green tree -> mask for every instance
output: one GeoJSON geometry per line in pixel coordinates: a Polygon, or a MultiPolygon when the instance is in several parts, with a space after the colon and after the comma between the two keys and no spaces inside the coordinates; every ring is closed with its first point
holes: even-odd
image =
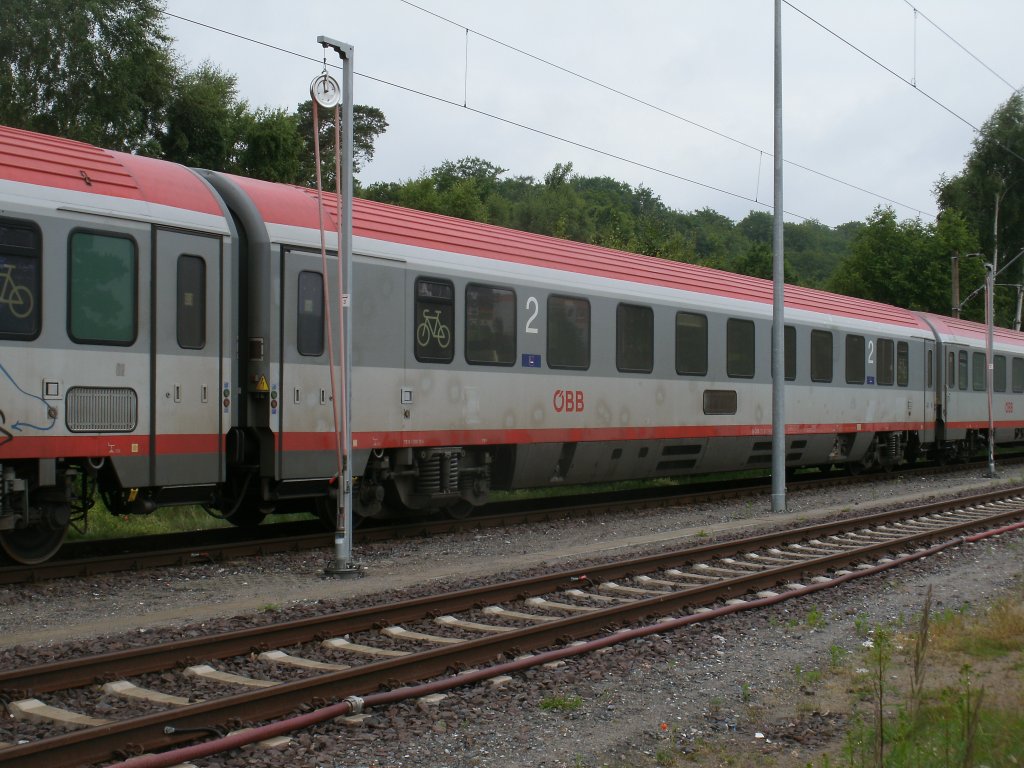
{"type": "Polygon", "coordinates": [[[185,165],[223,171],[237,171],[237,152],[240,132],[252,122],[247,103],[238,99],[237,77],[220,69],[207,60],[194,70],[179,73],[167,110],[166,126],[160,137],[160,146],[165,158],[185,165]]]}
{"type": "MultiPolygon", "coordinates": [[[[919,218],[900,222],[890,207],[876,209],[853,241],[851,255],[842,262],[830,281],[830,290],[912,309],[948,314],[950,306],[949,256],[954,249],[966,253],[974,242],[964,219],[954,214],[942,217],[934,224],[924,225],[919,218]]],[[[981,266],[967,264],[961,280],[970,285],[981,266]]]]}
{"type": "MultiPolygon", "coordinates": [[[[998,246],[1001,261],[1011,258],[1024,248],[1024,96],[1016,92],[990,116],[975,139],[962,171],[951,178],[943,176],[936,185],[939,207],[944,212],[958,210],[974,233],[979,249],[986,254],[992,254],[995,247],[996,212],[998,207],[998,246]]],[[[1024,275],[1024,271],[1015,270],[1014,275],[1024,275]]]]}
{"type": "MultiPolygon", "coordinates": [[[[376,139],[387,130],[388,124],[383,112],[376,107],[354,104],[353,109],[353,172],[357,173],[367,163],[373,160],[376,139]]],[[[304,143],[303,160],[299,176],[303,185],[316,187],[316,176],[312,100],[306,100],[298,105],[295,115],[298,127],[304,143]]],[[[334,110],[318,108],[318,124],[321,155],[321,166],[322,182],[325,189],[335,189],[335,131],[334,110]]]]}
{"type": "Polygon", "coordinates": [[[170,41],[163,27],[161,4],[156,0],[4,0],[0,30],[0,123],[72,138],[115,149],[157,153],[156,139],[174,78],[170,41]]]}
{"type": "Polygon", "coordinates": [[[237,169],[240,174],[270,181],[296,184],[301,182],[305,144],[295,116],[281,109],[269,109],[263,108],[250,115],[241,134],[242,146],[238,156],[237,169]]]}

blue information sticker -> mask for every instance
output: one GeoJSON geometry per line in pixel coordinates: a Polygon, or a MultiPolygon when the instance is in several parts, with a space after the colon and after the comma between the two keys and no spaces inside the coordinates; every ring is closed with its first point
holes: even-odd
{"type": "Polygon", "coordinates": [[[541,354],[524,354],[522,356],[522,367],[529,368],[541,368],[541,354]]]}

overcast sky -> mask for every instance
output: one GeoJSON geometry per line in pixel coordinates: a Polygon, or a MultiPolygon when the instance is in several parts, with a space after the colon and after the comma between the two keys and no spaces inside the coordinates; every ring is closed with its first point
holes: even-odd
{"type": "MultiPolygon", "coordinates": [[[[327,35],[355,46],[355,102],[381,108],[391,127],[376,143],[376,158],[359,175],[363,183],[412,179],[445,161],[475,155],[517,174],[542,178],[558,162],[572,162],[576,174],[606,176],[652,189],[668,206],[684,212],[709,207],[737,221],[753,210],[771,211],[773,124],[773,2],[769,0],[516,0],[413,0],[295,0],[285,4],[263,0],[167,0],[167,12],[317,59],[324,58],[316,36],[327,35]],[[620,95],[500,45],[509,45],[628,95],[620,95]],[[533,131],[488,117],[481,112],[530,127],[533,131]]],[[[1024,81],[1020,39],[1024,24],[1024,2],[1015,0],[794,0],[783,8],[784,203],[792,221],[810,217],[829,225],[864,219],[879,204],[893,205],[899,217],[930,219],[936,210],[932,187],[942,174],[957,174],[978,128],[1024,81]],[[860,191],[796,167],[795,163],[867,191],[860,191]]],[[[206,59],[237,76],[240,95],[254,106],[296,108],[323,65],[173,18],[166,19],[181,59],[194,66],[206,59]]]]}

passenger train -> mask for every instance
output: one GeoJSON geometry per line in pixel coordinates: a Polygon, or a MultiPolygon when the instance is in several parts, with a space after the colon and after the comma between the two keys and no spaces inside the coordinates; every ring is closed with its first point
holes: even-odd
{"type": "MultiPolygon", "coordinates": [[[[59,548],[70,522],[83,517],[97,493],[114,515],[145,514],[167,505],[200,504],[238,524],[255,524],[270,512],[314,511],[333,522],[337,457],[328,335],[338,338],[336,199],[327,195],[327,270],[320,254],[320,210],[316,192],[101,149],[69,140],[0,126],[0,551],[19,564],[45,561],[59,548]]],[[[353,512],[362,518],[440,509],[458,515],[486,502],[491,491],[771,467],[771,283],[759,279],[355,199],[351,313],[353,512]]],[[[897,465],[927,454],[962,458],[982,445],[988,430],[984,328],[976,324],[789,285],[785,291],[786,467],[897,465]]],[[[1024,335],[998,329],[993,362],[997,443],[1017,441],[1024,426],[1024,335]]]]}

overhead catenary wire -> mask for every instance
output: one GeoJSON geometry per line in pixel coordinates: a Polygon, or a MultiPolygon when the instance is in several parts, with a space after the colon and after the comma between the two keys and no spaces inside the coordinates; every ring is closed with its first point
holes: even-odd
{"type": "MultiPolygon", "coordinates": [[[[483,39],[547,66],[657,112],[744,148],[759,153],[759,167],[763,155],[773,156],[771,152],[729,135],[679,114],[667,108],[646,100],[521,48],[479,31],[408,0],[398,0],[404,4],[483,39]]],[[[928,215],[920,207],[905,203],[810,167],[792,160],[784,159],[785,164],[878,199],[916,212],[920,215],[928,215]]]]}

